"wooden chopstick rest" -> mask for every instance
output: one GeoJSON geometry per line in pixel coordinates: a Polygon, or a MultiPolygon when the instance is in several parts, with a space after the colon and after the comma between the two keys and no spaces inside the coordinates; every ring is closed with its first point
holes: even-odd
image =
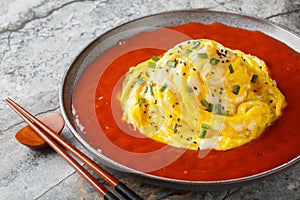
{"type": "MultiPolygon", "coordinates": [[[[47,147],[48,146],[47,142],[42,139],[34,130],[27,125],[18,131],[15,135],[16,140],[22,144],[27,146],[32,149],[36,150],[47,147]]],[[[39,119],[56,133],[59,135],[63,128],[64,128],[65,122],[61,114],[55,113],[51,113],[39,118],[39,119]]]]}

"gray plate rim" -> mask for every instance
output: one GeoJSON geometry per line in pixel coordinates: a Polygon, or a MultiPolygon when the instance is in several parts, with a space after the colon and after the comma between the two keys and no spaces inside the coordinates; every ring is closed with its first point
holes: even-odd
{"type": "MultiPolygon", "coordinates": [[[[248,24],[241,27],[240,24],[231,24],[226,21],[215,21],[228,25],[242,28],[250,30],[258,30],[285,43],[296,51],[300,52],[300,47],[296,44],[300,42],[300,38],[295,34],[267,20],[240,14],[220,11],[215,11],[199,9],[193,9],[189,10],[179,10],[157,13],[129,21],[113,28],[99,36],[83,49],[79,51],[69,68],[65,72],[61,81],[61,85],[59,93],[59,105],[67,126],[75,138],[102,163],[107,166],[126,173],[144,181],[158,185],[181,189],[193,189],[197,190],[202,189],[217,189],[218,187],[225,188],[240,185],[267,177],[291,166],[294,165],[300,161],[300,155],[279,166],[263,172],[249,176],[228,180],[206,181],[198,181],[180,180],[161,177],[149,174],[132,169],[118,163],[113,160],[106,157],[95,149],[81,137],[74,127],[71,116],[71,104],[70,95],[72,95],[72,90],[77,78],[73,73],[78,73],[78,69],[74,69],[80,62],[80,65],[85,62],[85,56],[89,54],[97,45],[112,35],[118,34],[118,31],[124,31],[123,28],[127,26],[130,29],[134,25],[142,21],[147,21],[167,16],[194,15],[203,15],[213,19],[215,15],[237,19],[244,20],[247,22],[253,22],[252,26],[248,24]],[[285,34],[285,38],[281,37],[285,34]]],[[[180,24],[184,24],[179,22],[174,22],[180,24]]]]}

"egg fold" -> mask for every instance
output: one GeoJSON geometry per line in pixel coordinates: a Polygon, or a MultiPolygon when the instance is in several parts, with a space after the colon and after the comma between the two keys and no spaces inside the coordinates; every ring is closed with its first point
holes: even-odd
{"type": "Polygon", "coordinates": [[[268,69],[264,61],[257,57],[238,50],[232,50],[215,41],[207,39],[200,39],[186,41],[176,45],[161,56],[157,55],[148,60],[130,68],[123,83],[119,98],[123,112],[122,119],[148,137],[160,142],[177,147],[198,150],[206,149],[227,150],[241,146],[260,136],[266,128],[282,115],[282,110],[287,104],[284,96],[278,88],[275,80],[271,79],[268,73],[268,69]]]}

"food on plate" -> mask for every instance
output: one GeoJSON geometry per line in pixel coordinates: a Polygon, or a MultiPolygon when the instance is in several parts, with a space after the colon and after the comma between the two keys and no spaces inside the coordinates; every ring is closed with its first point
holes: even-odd
{"type": "Polygon", "coordinates": [[[282,115],[282,110],[287,104],[284,96],[277,87],[275,80],[271,79],[268,68],[263,60],[253,55],[246,54],[238,50],[232,50],[213,40],[204,39],[186,41],[176,45],[161,56],[154,56],[150,59],[130,68],[123,83],[122,90],[119,97],[123,111],[123,120],[132,125],[149,138],[177,147],[198,150],[206,149],[227,150],[241,146],[260,136],[266,128],[282,115]]]}

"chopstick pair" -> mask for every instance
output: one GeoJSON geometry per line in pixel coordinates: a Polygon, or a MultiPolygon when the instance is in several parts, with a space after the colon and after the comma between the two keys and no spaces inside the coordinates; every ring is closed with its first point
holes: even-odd
{"type": "Polygon", "coordinates": [[[107,189],[94,177],[83,167],[70,155],[61,147],[63,147],[69,151],[80,160],[84,163],[105,181],[111,186],[121,195],[128,200],[142,200],[142,198],[135,193],[124,184],[116,179],[107,172],[88,157],[67,141],[57,134],[51,129],[39,120],[32,115],[27,111],[12,100],[8,98],[6,101],[9,106],[25,121],[26,121],[31,128],[42,138],[63,158],[85,179],[92,185],[94,189],[102,195],[105,200],[117,200],[118,198],[111,192],[107,189]]]}

